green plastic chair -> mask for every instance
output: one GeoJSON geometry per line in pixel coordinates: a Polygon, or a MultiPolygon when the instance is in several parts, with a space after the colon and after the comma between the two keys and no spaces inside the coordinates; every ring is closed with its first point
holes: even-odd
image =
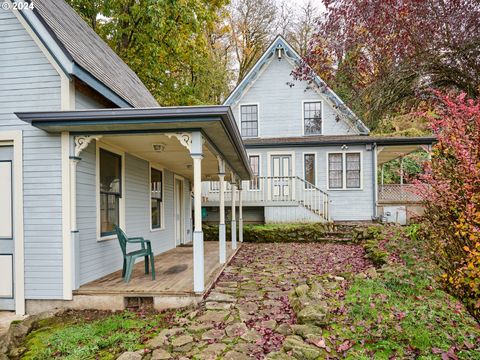
{"type": "Polygon", "coordinates": [[[150,260],[152,276],[152,280],[155,280],[155,276],[154,255],[151,249],[151,244],[149,240],[146,240],[142,237],[138,237],[128,238],[124,231],[119,228],[116,224],[114,227],[123,255],[123,263],[122,278],[124,278],[124,281],[128,283],[130,281],[136,259],[141,257],[145,257],[145,274],[149,274],[149,260],[150,260]],[[130,244],[140,244],[142,249],[130,252],[127,252],[127,245],[130,244]]]}

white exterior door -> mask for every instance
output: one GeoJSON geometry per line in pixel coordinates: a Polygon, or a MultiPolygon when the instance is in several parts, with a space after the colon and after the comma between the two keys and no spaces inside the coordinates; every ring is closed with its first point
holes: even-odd
{"type": "Polygon", "coordinates": [[[14,244],[13,221],[13,146],[0,146],[0,275],[0,310],[15,310],[14,297],[14,244]]]}
{"type": "Polygon", "coordinates": [[[289,200],[291,197],[291,184],[292,164],[291,155],[271,155],[272,173],[272,177],[273,177],[271,182],[272,186],[271,191],[272,199],[277,200],[289,200]]]}
{"type": "Polygon", "coordinates": [[[174,189],[174,203],[175,225],[175,240],[176,246],[180,245],[184,243],[184,224],[183,191],[183,182],[180,178],[175,178],[174,189]]]}

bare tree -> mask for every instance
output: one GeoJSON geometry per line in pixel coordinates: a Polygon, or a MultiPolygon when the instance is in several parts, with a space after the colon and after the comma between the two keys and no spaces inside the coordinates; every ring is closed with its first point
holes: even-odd
{"type": "Polygon", "coordinates": [[[230,6],[230,14],[229,19],[231,30],[231,37],[232,45],[238,66],[238,77],[237,84],[242,79],[260,56],[275,35],[277,8],[274,0],[233,0],[230,6]]]}
{"type": "Polygon", "coordinates": [[[302,57],[307,54],[308,46],[309,42],[312,38],[319,22],[321,14],[320,9],[313,4],[312,0],[297,8],[297,10],[290,15],[289,23],[284,34],[287,39],[299,52],[302,57]]]}

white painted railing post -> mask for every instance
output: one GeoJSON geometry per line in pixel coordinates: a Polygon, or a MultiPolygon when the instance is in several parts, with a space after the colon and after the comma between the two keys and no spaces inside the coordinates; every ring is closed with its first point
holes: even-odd
{"type": "Polygon", "coordinates": [[[219,262],[223,265],[226,261],[226,237],[225,214],[225,180],[224,182],[225,174],[225,167],[223,159],[218,158],[219,166],[219,171],[218,175],[219,179],[219,214],[220,218],[219,225],[219,262]]]}
{"type": "Polygon", "coordinates": [[[202,224],[201,193],[201,169],[203,156],[202,147],[202,136],[200,132],[192,133],[191,156],[193,158],[194,204],[194,222],[193,245],[193,260],[194,290],[196,292],[204,292],[204,250],[202,224]]]}
{"type": "Polygon", "coordinates": [[[243,241],[243,203],[242,194],[243,194],[242,187],[243,189],[242,184],[240,181],[239,194],[239,242],[242,243],[243,241]]]}
{"type": "Polygon", "coordinates": [[[236,203],[235,205],[236,197],[236,188],[235,177],[233,173],[231,175],[231,234],[232,248],[234,251],[237,247],[236,238],[236,203]]]}

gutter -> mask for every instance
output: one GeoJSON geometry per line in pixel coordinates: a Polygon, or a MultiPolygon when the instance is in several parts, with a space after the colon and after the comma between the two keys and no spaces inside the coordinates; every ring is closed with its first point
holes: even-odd
{"type": "Polygon", "coordinates": [[[279,148],[287,146],[302,147],[308,147],[323,146],[336,145],[340,146],[345,144],[352,145],[363,145],[367,144],[386,145],[425,145],[434,143],[438,140],[434,137],[423,137],[401,138],[376,138],[365,135],[364,139],[354,138],[356,139],[337,139],[317,141],[297,141],[277,142],[249,143],[244,144],[247,149],[274,148],[279,148]]]}

